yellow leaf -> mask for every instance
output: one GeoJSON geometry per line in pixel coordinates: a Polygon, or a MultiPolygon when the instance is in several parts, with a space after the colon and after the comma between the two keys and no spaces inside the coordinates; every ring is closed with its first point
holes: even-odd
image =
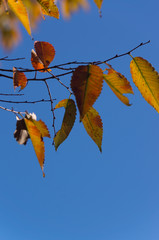
{"type": "Polygon", "coordinates": [[[102,143],[103,130],[103,126],[102,121],[98,112],[97,112],[92,106],[88,112],[87,112],[82,120],[82,122],[88,134],[97,145],[98,146],[100,151],[102,151],[101,147],[102,143]]]}
{"type": "Polygon", "coordinates": [[[68,18],[68,16],[69,18],[71,14],[76,11],[81,7],[85,9],[88,9],[89,5],[87,1],[88,0],[62,0],[61,2],[61,6],[64,17],[68,18]]]}
{"type": "Polygon", "coordinates": [[[65,108],[65,112],[62,124],[61,129],[59,130],[54,138],[55,150],[57,150],[59,146],[68,136],[74,124],[76,116],[76,107],[74,101],[71,99],[65,99],[61,101],[55,106],[55,109],[62,107],[64,107],[65,108]]]}
{"type": "Polygon", "coordinates": [[[41,134],[41,137],[49,137],[50,139],[50,134],[47,127],[43,121],[42,120],[36,121],[37,120],[32,120],[36,127],[37,127],[41,134]]]}
{"type": "MultiPolygon", "coordinates": [[[[50,43],[41,41],[36,41],[34,42],[34,46],[36,53],[36,54],[40,60],[40,64],[41,62],[45,68],[47,68],[54,58],[55,54],[55,50],[53,46],[50,43]]],[[[32,57],[35,62],[39,60],[35,60],[35,56],[34,59],[32,54],[32,57]]],[[[34,65],[33,66],[34,68],[34,65]]]]}
{"type": "Polygon", "coordinates": [[[22,0],[16,0],[18,1],[12,0],[8,0],[8,4],[11,9],[14,13],[19,19],[24,26],[27,31],[29,35],[31,35],[31,31],[30,26],[28,15],[26,8],[24,5],[22,0]]]}
{"type": "Polygon", "coordinates": [[[94,1],[100,11],[102,4],[103,0],[94,0],[94,1]]]}
{"type": "Polygon", "coordinates": [[[31,139],[35,152],[39,162],[41,168],[43,173],[43,177],[44,175],[45,177],[43,169],[44,163],[44,157],[45,151],[43,139],[41,135],[41,133],[32,121],[33,120],[29,120],[25,118],[25,123],[31,139]]]}
{"type": "Polygon", "coordinates": [[[84,116],[90,108],[95,102],[96,100],[99,96],[101,92],[103,84],[103,73],[100,67],[99,67],[95,65],[90,65],[86,66],[80,66],[74,71],[71,82],[71,87],[74,94],[76,98],[77,105],[80,113],[80,122],[84,116]]]}
{"type": "Polygon", "coordinates": [[[13,82],[14,90],[17,89],[15,88],[20,86],[21,88],[22,91],[26,86],[27,84],[27,79],[24,73],[19,71],[15,68],[13,66],[13,82]]]}
{"type": "Polygon", "coordinates": [[[135,84],[138,88],[142,95],[149,104],[155,108],[158,113],[159,111],[159,75],[148,61],[140,57],[136,57],[134,58],[133,58],[130,64],[130,67],[133,80],[135,84]]]}
{"type": "Polygon", "coordinates": [[[48,16],[54,17],[58,19],[59,19],[59,11],[53,0],[37,0],[40,5],[42,9],[42,13],[45,15],[50,15],[48,16]]]}
{"type": "Polygon", "coordinates": [[[112,69],[108,69],[108,74],[103,74],[104,78],[104,79],[108,85],[117,97],[125,104],[129,106],[130,106],[128,98],[122,94],[130,93],[133,94],[133,92],[132,87],[131,87],[129,82],[125,77],[125,76],[111,68],[112,69]]]}

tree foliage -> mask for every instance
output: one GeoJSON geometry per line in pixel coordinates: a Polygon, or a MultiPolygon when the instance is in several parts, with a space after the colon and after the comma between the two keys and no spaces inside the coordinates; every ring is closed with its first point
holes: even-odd
{"type": "MultiPolygon", "coordinates": [[[[51,107],[52,117],[52,123],[53,131],[49,131],[46,125],[42,120],[38,120],[35,114],[28,113],[27,111],[22,112],[0,106],[1,109],[14,113],[17,120],[14,136],[18,143],[26,145],[29,138],[34,148],[38,160],[44,176],[44,168],[45,150],[43,137],[51,137],[49,132],[53,133],[53,143],[56,151],[68,137],[74,125],[77,115],[77,109],[79,114],[79,119],[88,134],[98,147],[101,152],[102,150],[103,124],[100,115],[94,106],[102,91],[104,91],[103,84],[107,84],[119,100],[127,106],[131,106],[128,97],[124,94],[133,94],[133,89],[130,83],[124,75],[113,68],[108,62],[114,59],[130,55],[130,68],[133,81],[146,101],[159,113],[159,75],[148,61],[140,57],[133,57],[132,53],[138,48],[150,42],[142,43],[127,52],[102,61],[92,62],[74,62],[62,63],[58,65],[51,65],[55,56],[55,48],[51,43],[43,41],[34,41],[34,49],[31,50],[31,62],[34,69],[17,68],[14,66],[12,70],[6,69],[0,69],[0,71],[5,73],[0,75],[2,77],[13,79],[13,90],[20,88],[21,91],[27,87],[28,82],[34,82],[37,84],[42,80],[45,84],[49,100],[43,99],[30,102],[26,101],[25,103],[49,102],[51,107]],[[58,81],[64,87],[68,93],[68,98],[59,100],[55,107],[50,87],[48,81],[53,79],[58,81]],[[61,108],[65,109],[60,130],[56,131],[55,121],[60,121],[55,117],[56,113],[61,108]],[[63,83],[61,79],[66,75],[70,75],[70,86],[63,83]],[[55,69],[60,69],[63,73],[56,75],[51,71],[55,69]],[[33,76],[31,79],[26,75],[32,71],[33,76]],[[44,72],[48,76],[43,77],[44,72]],[[9,73],[13,74],[11,77],[9,73]]],[[[48,15],[59,19],[59,12],[58,8],[53,1],[41,0],[34,1],[24,0],[1,0],[1,16],[11,20],[13,17],[13,22],[18,18],[24,26],[29,34],[31,34],[31,30],[30,26],[34,26],[40,16],[48,15]]],[[[61,0],[61,6],[64,16],[69,17],[72,12],[77,10],[81,6],[85,8],[89,6],[87,0],[61,0]]],[[[12,46],[6,39],[6,35],[3,36],[2,32],[3,18],[1,18],[0,24],[1,35],[7,48],[12,46]]],[[[95,2],[100,12],[102,1],[95,0],[95,2]]],[[[2,100],[5,102],[16,103],[13,101],[2,100]]],[[[13,23],[14,30],[17,29],[13,23]]],[[[0,60],[6,60],[4,57],[0,60]]]]}

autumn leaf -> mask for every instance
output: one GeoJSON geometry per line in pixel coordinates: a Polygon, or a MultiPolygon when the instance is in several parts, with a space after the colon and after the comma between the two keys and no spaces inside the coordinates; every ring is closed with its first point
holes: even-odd
{"type": "Polygon", "coordinates": [[[16,0],[18,1],[12,0],[8,0],[8,4],[11,9],[19,19],[27,31],[29,35],[31,35],[31,31],[28,15],[25,5],[24,5],[22,0],[16,0]]]}
{"type": "Polygon", "coordinates": [[[88,9],[89,5],[87,0],[62,0],[61,3],[61,7],[64,17],[69,18],[72,13],[76,11],[81,7],[85,9],[88,9]]]}
{"type": "Polygon", "coordinates": [[[103,126],[101,118],[98,112],[92,107],[91,107],[88,112],[87,112],[82,120],[82,122],[88,134],[97,145],[100,151],[102,151],[101,147],[102,143],[103,130],[103,126]]]}
{"type": "MultiPolygon", "coordinates": [[[[55,54],[55,50],[53,46],[50,43],[46,42],[35,41],[34,46],[36,53],[32,49],[31,56],[31,60],[33,67],[37,70],[41,68],[41,67],[44,68],[48,68],[49,64],[51,63],[54,58],[55,54]],[[43,67],[42,66],[43,64],[43,67]]],[[[48,71],[47,69],[46,71],[48,71]]]]}
{"type": "Polygon", "coordinates": [[[46,15],[57,18],[58,20],[59,18],[59,11],[56,5],[55,4],[54,0],[37,0],[40,5],[42,9],[42,13],[45,15],[46,15]]]}
{"type": "Polygon", "coordinates": [[[14,67],[13,68],[13,81],[14,91],[17,87],[21,87],[21,91],[22,90],[26,87],[27,83],[27,79],[24,73],[19,71],[14,67]]]}
{"type": "Polygon", "coordinates": [[[24,118],[25,123],[31,140],[36,154],[38,160],[43,173],[43,176],[45,176],[43,169],[44,165],[45,154],[45,150],[44,146],[43,137],[44,136],[50,137],[50,135],[46,126],[41,120],[38,121],[30,119],[24,118]]]}
{"type": "Polygon", "coordinates": [[[94,1],[100,11],[102,4],[103,0],[94,0],[94,1]]]}
{"type": "Polygon", "coordinates": [[[42,120],[36,121],[37,120],[32,120],[33,122],[40,132],[42,137],[49,137],[50,139],[50,134],[47,127],[43,121],[42,120]]]}
{"type": "Polygon", "coordinates": [[[116,71],[112,68],[111,68],[109,69],[108,70],[108,74],[103,74],[104,78],[105,81],[114,93],[122,102],[128,106],[130,106],[129,101],[127,97],[122,94],[125,94],[129,93],[133,94],[133,92],[132,87],[131,87],[129,82],[125,77],[125,76],[120,73],[116,71]]]}
{"type": "Polygon", "coordinates": [[[80,122],[84,116],[95,102],[99,96],[101,92],[103,84],[103,73],[100,67],[99,67],[95,65],[90,65],[86,66],[80,66],[74,71],[71,82],[71,87],[74,94],[76,98],[77,105],[80,113],[80,122]]]}
{"type": "Polygon", "coordinates": [[[33,66],[35,70],[37,70],[41,72],[45,72],[50,71],[52,70],[47,68],[45,71],[44,66],[42,62],[39,58],[34,50],[32,48],[31,55],[31,60],[32,66],[33,66]],[[40,70],[41,69],[43,70],[40,70]]]}
{"type": "Polygon", "coordinates": [[[59,146],[68,136],[74,124],[76,116],[76,107],[74,101],[71,99],[65,99],[61,101],[55,106],[55,110],[56,109],[63,107],[65,108],[65,112],[64,117],[62,123],[61,129],[57,132],[55,137],[54,138],[55,150],[57,150],[59,146]]]}
{"type": "Polygon", "coordinates": [[[130,64],[130,68],[133,80],[135,84],[138,88],[144,98],[149,104],[155,108],[158,113],[159,111],[159,75],[148,61],[140,57],[136,57],[134,58],[133,58],[130,64]]]}

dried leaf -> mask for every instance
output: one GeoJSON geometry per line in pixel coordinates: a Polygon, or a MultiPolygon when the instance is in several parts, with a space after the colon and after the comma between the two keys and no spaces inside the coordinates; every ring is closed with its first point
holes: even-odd
{"type": "Polygon", "coordinates": [[[45,72],[50,71],[52,70],[50,69],[45,70],[44,67],[43,63],[42,62],[37,55],[36,53],[32,48],[31,55],[31,60],[32,66],[33,66],[35,70],[37,70],[41,72],[45,72]],[[43,69],[44,70],[39,70],[39,69],[43,69]]]}
{"type": "Polygon", "coordinates": [[[149,104],[155,108],[158,113],[159,111],[159,75],[148,61],[140,57],[136,57],[134,58],[133,58],[130,64],[130,67],[133,80],[135,84],[138,88],[142,95],[149,104]]]}
{"type": "Polygon", "coordinates": [[[85,9],[88,9],[89,7],[88,1],[86,0],[62,0],[61,3],[61,7],[64,17],[69,18],[72,13],[76,11],[81,7],[85,9]]]}
{"type": "Polygon", "coordinates": [[[18,1],[12,0],[8,0],[8,4],[11,9],[19,19],[27,31],[29,35],[31,35],[31,31],[28,15],[26,8],[24,5],[22,0],[16,0],[18,1]]]}
{"type": "Polygon", "coordinates": [[[108,69],[108,74],[103,74],[104,78],[104,79],[108,85],[114,93],[122,102],[128,106],[130,106],[128,98],[122,94],[130,93],[133,94],[133,92],[132,87],[131,87],[129,82],[125,77],[125,76],[111,68],[112,69],[108,69]]]}
{"type": "Polygon", "coordinates": [[[94,0],[94,1],[100,11],[102,4],[103,0],[94,0]]]}
{"type": "Polygon", "coordinates": [[[100,67],[99,67],[95,65],[90,65],[86,66],[80,66],[74,71],[71,82],[71,87],[74,94],[76,98],[77,105],[80,113],[80,122],[84,116],[95,102],[99,96],[101,92],[103,84],[103,73],[100,67]]]}
{"type": "Polygon", "coordinates": [[[55,55],[55,50],[54,48],[50,43],[46,42],[35,41],[34,43],[34,47],[37,55],[44,67],[45,67],[46,69],[53,60],[55,55]]]}
{"type": "Polygon", "coordinates": [[[102,151],[101,147],[102,143],[103,130],[103,126],[101,118],[98,112],[97,112],[92,106],[88,112],[87,112],[82,120],[82,122],[88,134],[97,145],[98,146],[100,151],[102,151]]]}
{"type": "Polygon", "coordinates": [[[24,120],[30,137],[35,151],[37,157],[41,168],[43,173],[43,176],[45,176],[43,169],[44,165],[44,157],[45,151],[44,144],[41,132],[35,124],[35,119],[34,121],[30,120],[29,120],[25,118],[24,120]]]}
{"type": "Polygon", "coordinates": [[[55,137],[54,138],[55,150],[57,150],[59,146],[68,136],[74,124],[76,116],[76,107],[74,101],[71,99],[65,99],[61,101],[55,106],[55,109],[63,107],[65,108],[65,112],[61,128],[57,133],[55,137]]]}
{"type": "Polygon", "coordinates": [[[45,15],[46,15],[57,18],[58,20],[59,18],[59,11],[53,0],[37,0],[40,5],[42,9],[42,13],[45,15]]]}
{"type": "Polygon", "coordinates": [[[21,87],[21,91],[22,90],[26,87],[27,83],[27,79],[24,73],[19,71],[14,67],[13,68],[13,81],[14,91],[17,87],[21,87]]]}

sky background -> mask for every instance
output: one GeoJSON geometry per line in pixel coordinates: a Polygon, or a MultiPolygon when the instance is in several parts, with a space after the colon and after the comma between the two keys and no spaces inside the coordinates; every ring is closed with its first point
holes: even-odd
{"type": "MultiPolygon", "coordinates": [[[[26,146],[20,146],[13,137],[16,124],[15,115],[1,110],[1,142],[0,203],[0,239],[5,240],[90,240],[159,240],[159,143],[158,139],[159,133],[159,119],[158,114],[142,97],[138,90],[132,82],[129,66],[131,59],[128,55],[110,62],[115,69],[125,75],[130,81],[134,91],[134,95],[129,97],[132,106],[128,107],[121,103],[105,83],[101,95],[95,104],[96,109],[102,118],[104,128],[102,150],[102,155],[95,144],[88,136],[82,124],[80,124],[78,115],[73,129],[68,138],[55,153],[51,140],[45,138],[45,179],[43,176],[30,141],[26,146]]],[[[52,65],[76,60],[83,61],[105,60],[115,55],[128,51],[144,41],[151,40],[151,43],[135,51],[132,56],[140,56],[148,60],[159,71],[159,13],[159,0],[141,0],[137,1],[115,0],[108,1],[104,0],[102,8],[102,18],[100,18],[95,4],[91,0],[91,9],[87,12],[82,10],[72,16],[70,20],[48,18],[40,24],[33,34],[34,40],[48,41],[55,47],[56,55],[52,65]]],[[[23,34],[21,43],[10,53],[8,57],[27,57],[24,61],[12,63],[1,63],[1,67],[10,68],[14,66],[31,68],[30,55],[34,42],[20,25],[23,34]]],[[[38,118],[43,120],[47,125],[53,138],[52,117],[49,104],[42,103],[35,105],[15,105],[15,109],[23,111],[35,112],[38,118]]],[[[43,83],[36,84],[31,81],[23,92],[26,96],[20,100],[26,99],[31,100],[47,98],[47,92],[43,83]]],[[[53,97],[57,98],[56,102],[68,97],[68,92],[52,79],[49,83],[53,97]]],[[[1,93],[13,93],[13,84],[11,80],[1,78],[1,93]]],[[[64,111],[61,109],[57,111],[56,128],[59,129],[64,111]]],[[[71,75],[61,79],[65,83],[69,85],[71,75]]],[[[0,49],[1,57],[7,54],[0,49]]],[[[9,109],[13,106],[8,104],[9,109]]]]}

